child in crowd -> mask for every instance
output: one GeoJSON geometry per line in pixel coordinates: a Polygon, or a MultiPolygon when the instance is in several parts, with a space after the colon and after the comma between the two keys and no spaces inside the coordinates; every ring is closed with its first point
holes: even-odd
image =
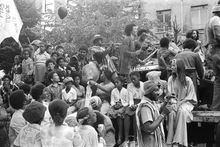
{"type": "Polygon", "coordinates": [[[24,58],[22,62],[22,81],[23,81],[28,84],[32,84],[33,82],[33,74],[34,68],[33,61],[30,56],[31,56],[31,54],[30,50],[26,49],[23,51],[23,58],[24,58]]]}
{"type": "Polygon", "coordinates": [[[14,58],[14,64],[11,71],[11,74],[13,78],[13,83],[16,83],[17,84],[21,82],[21,76],[22,70],[21,59],[20,55],[16,55],[14,58]]]}
{"type": "Polygon", "coordinates": [[[74,85],[73,86],[74,88],[77,92],[77,99],[80,99],[78,100],[83,99],[85,98],[85,89],[81,84],[80,86],[81,78],[80,74],[76,73],[74,73],[73,72],[72,77],[74,81],[74,85]]]}
{"type": "Polygon", "coordinates": [[[23,90],[26,97],[26,101],[25,104],[29,104],[31,102],[32,98],[30,94],[31,87],[27,84],[26,83],[22,83],[19,87],[20,90],[23,90]]]}
{"type": "Polygon", "coordinates": [[[51,59],[55,61],[55,63],[58,57],[58,53],[57,52],[53,52],[51,55],[51,59]]]}
{"type": "Polygon", "coordinates": [[[34,101],[26,107],[23,113],[23,116],[28,123],[28,124],[21,129],[17,137],[14,142],[14,145],[17,147],[32,147],[30,146],[37,147],[41,147],[40,130],[40,125],[44,117],[44,114],[46,110],[46,106],[45,108],[40,102],[34,101]]]}
{"type": "Polygon", "coordinates": [[[48,94],[44,91],[43,91],[45,87],[45,85],[38,83],[40,84],[35,84],[31,89],[31,95],[33,99],[33,101],[37,101],[43,104],[46,108],[46,109],[43,121],[42,121],[41,125],[45,125],[50,123],[52,122],[51,117],[49,113],[48,106],[49,106],[49,102],[52,100],[48,99],[49,98],[51,97],[46,95],[48,94]]]}
{"type": "Polygon", "coordinates": [[[61,99],[62,97],[62,95],[63,83],[60,82],[60,78],[57,73],[58,72],[53,71],[48,74],[48,79],[53,83],[51,84],[44,89],[44,91],[48,94],[46,95],[50,97],[48,99],[52,100],[51,101],[55,99],[61,99]]]}
{"type": "Polygon", "coordinates": [[[8,133],[7,131],[10,118],[7,112],[6,113],[6,109],[3,106],[3,101],[1,97],[0,99],[0,146],[3,147],[8,147],[9,144],[8,133]]]}
{"type": "Polygon", "coordinates": [[[45,74],[44,81],[45,86],[49,86],[51,83],[49,79],[48,80],[48,76],[49,72],[54,71],[56,63],[53,59],[50,59],[46,61],[46,66],[47,70],[45,74]]]}
{"type": "Polygon", "coordinates": [[[16,110],[12,116],[12,117],[9,128],[9,136],[10,144],[13,144],[14,142],[14,141],[22,128],[27,124],[25,120],[22,115],[24,111],[24,105],[26,98],[24,93],[23,90],[16,90],[10,95],[9,100],[11,107],[16,110]]]}
{"type": "Polygon", "coordinates": [[[63,57],[59,57],[56,62],[57,64],[56,71],[58,74],[60,78],[61,83],[63,81],[65,77],[67,77],[68,74],[66,65],[65,64],[65,58],[63,57]]]}
{"type": "Polygon", "coordinates": [[[58,53],[58,57],[64,57],[64,47],[59,45],[59,46],[56,47],[56,52],[58,53]]]}
{"type": "Polygon", "coordinates": [[[79,134],[72,128],[68,126],[64,123],[65,118],[66,118],[68,106],[64,101],[58,99],[53,101],[49,104],[49,111],[53,121],[53,122],[54,123],[43,126],[41,130],[41,138],[42,146],[49,147],[63,147],[61,146],[70,147],[84,147],[84,142],[81,138],[79,134]]]}
{"type": "Polygon", "coordinates": [[[74,82],[73,88],[75,89],[77,93],[77,97],[76,108],[79,109],[83,108],[85,104],[85,89],[81,84],[80,86],[81,80],[81,75],[77,73],[73,73],[72,75],[74,82]]]}
{"type": "Polygon", "coordinates": [[[126,126],[127,121],[126,123],[124,120],[125,114],[124,116],[125,110],[129,105],[129,100],[128,93],[127,89],[123,87],[123,79],[122,77],[118,77],[116,78],[115,79],[115,84],[116,88],[113,89],[111,93],[111,107],[112,113],[111,115],[112,117],[117,119],[117,122],[119,130],[118,135],[118,139],[117,143],[120,144],[122,143],[123,132],[122,131],[126,129],[123,129],[123,126],[126,126]]]}
{"type": "Polygon", "coordinates": [[[0,89],[0,94],[3,100],[3,108],[4,106],[7,110],[9,108],[9,104],[8,100],[11,93],[16,90],[18,89],[17,85],[11,83],[12,79],[9,75],[4,75],[2,79],[3,81],[3,85],[0,89]]]}
{"type": "Polygon", "coordinates": [[[74,112],[76,108],[74,107],[76,106],[74,106],[77,101],[77,94],[76,90],[72,87],[73,83],[73,79],[70,77],[66,77],[63,82],[65,84],[65,88],[62,91],[62,100],[63,100],[68,104],[70,105],[69,111],[72,112],[74,112]]]}

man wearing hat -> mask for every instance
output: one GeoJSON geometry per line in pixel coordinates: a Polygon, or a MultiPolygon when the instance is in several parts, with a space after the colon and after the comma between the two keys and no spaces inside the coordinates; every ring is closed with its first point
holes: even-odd
{"type": "Polygon", "coordinates": [[[40,125],[44,117],[44,114],[46,110],[46,107],[41,104],[40,102],[34,101],[27,106],[23,113],[23,116],[26,121],[29,122],[27,125],[22,128],[14,142],[15,147],[16,146],[25,147],[35,146],[33,147],[41,147],[40,132],[40,125]]]}
{"type": "Polygon", "coordinates": [[[109,69],[112,73],[115,73],[117,71],[115,66],[110,56],[109,55],[109,54],[111,50],[111,48],[107,48],[107,50],[104,46],[103,48],[103,37],[100,35],[98,34],[94,36],[93,43],[94,47],[93,45],[90,49],[89,47],[89,52],[91,60],[96,61],[100,68],[100,69],[105,68],[109,69]]]}
{"type": "Polygon", "coordinates": [[[165,139],[163,127],[162,122],[164,119],[164,117],[168,115],[170,111],[168,109],[165,104],[160,108],[159,108],[157,103],[156,102],[158,99],[159,88],[158,87],[155,83],[151,81],[148,81],[144,83],[144,95],[140,103],[137,108],[136,112],[137,128],[137,139],[139,147],[164,147],[165,145],[165,139]]]}
{"type": "Polygon", "coordinates": [[[217,5],[213,7],[212,12],[214,15],[209,21],[206,26],[205,31],[205,38],[204,45],[207,49],[206,61],[207,61],[209,67],[213,69],[215,74],[214,89],[212,106],[211,107],[212,110],[216,111],[220,111],[220,63],[219,65],[220,61],[220,0],[217,5]]]}

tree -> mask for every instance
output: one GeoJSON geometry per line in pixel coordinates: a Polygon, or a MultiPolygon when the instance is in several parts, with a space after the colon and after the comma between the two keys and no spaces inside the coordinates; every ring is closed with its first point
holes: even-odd
{"type": "Polygon", "coordinates": [[[15,0],[15,3],[16,5],[21,18],[22,19],[24,28],[30,27],[28,28],[30,28],[35,26],[41,18],[40,9],[39,7],[38,9],[37,2],[36,4],[35,0],[15,0]]]}
{"type": "Polygon", "coordinates": [[[126,25],[130,23],[134,23],[143,28],[150,29],[155,23],[143,17],[140,17],[139,12],[139,7],[140,9],[139,3],[133,0],[110,1],[104,0],[83,1],[69,0],[68,11],[68,16],[62,21],[56,20],[57,23],[51,32],[47,32],[44,38],[49,42],[55,45],[59,44],[64,43],[72,44],[72,49],[74,53],[80,45],[84,44],[87,45],[91,45],[91,40],[95,34],[100,34],[105,37],[107,43],[111,41],[116,42],[121,42],[123,38],[125,24],[126,25]]]}

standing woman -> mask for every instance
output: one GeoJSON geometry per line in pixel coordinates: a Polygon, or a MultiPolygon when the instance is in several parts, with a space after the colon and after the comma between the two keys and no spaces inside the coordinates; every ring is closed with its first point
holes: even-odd
{"type": "Polygon", "coordinates": [[[194,107],[197,103],[197,99],[194,86],[192,81],[191,78],[185,75],[185,68],[184,63],[182,60],[178,60],[174,59],[171,66],[172,70],[172,75],[169,77],[168,82],[168,93],[174,97],[170,103],[171,104],[172,110],[168,117],[168,127],[167,144],[171,146],[173,145],[180,146],[188,146],[187,135],[187,122],[190,122],[193,118],[192,111],[194,107]]]}
{"type": "Polygon", "coordinates": [[[33,73],[34,69],[33,60],[31,58],[31,51],[29,49],[25,49],[23,52],[23,56],[22,67],[22,79],[24,82],[29,84],[33,82],[33,73]]]}
{"type": "Polygon", "coordinates": [[[40,46],[40,50],[39,54],[38,52],[35,52],[34,58],[35,68],[35,82],[44,82],[44,76],[46,71],[46,67],[45,64],[48,59],[50,59],[50,56],[46,51],[45,43],[43,42],[41,42],[39,46],[40,46]]]}

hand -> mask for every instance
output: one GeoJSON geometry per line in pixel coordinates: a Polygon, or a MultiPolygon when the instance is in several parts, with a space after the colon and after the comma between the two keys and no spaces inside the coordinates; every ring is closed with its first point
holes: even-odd
{"type": "Polygon", "coordinates": [[[131,110],[134,110],[138,107],[136,105],[132,105],[130,106],[131,110]]]}
{"type": "Polygon", "coordinates": [[[161,107],[161,114],[165,116],[166,116],[171,112],[171,108],[166,106],[165,105],[162,109],[161,107]]]}
{"type": "Polygon", "coordinates": [[[95,85],[95,86],[99,83],[94,82],[96,81],[90,80],[89,83],[92,87],[93,86],[95,85]]]}

